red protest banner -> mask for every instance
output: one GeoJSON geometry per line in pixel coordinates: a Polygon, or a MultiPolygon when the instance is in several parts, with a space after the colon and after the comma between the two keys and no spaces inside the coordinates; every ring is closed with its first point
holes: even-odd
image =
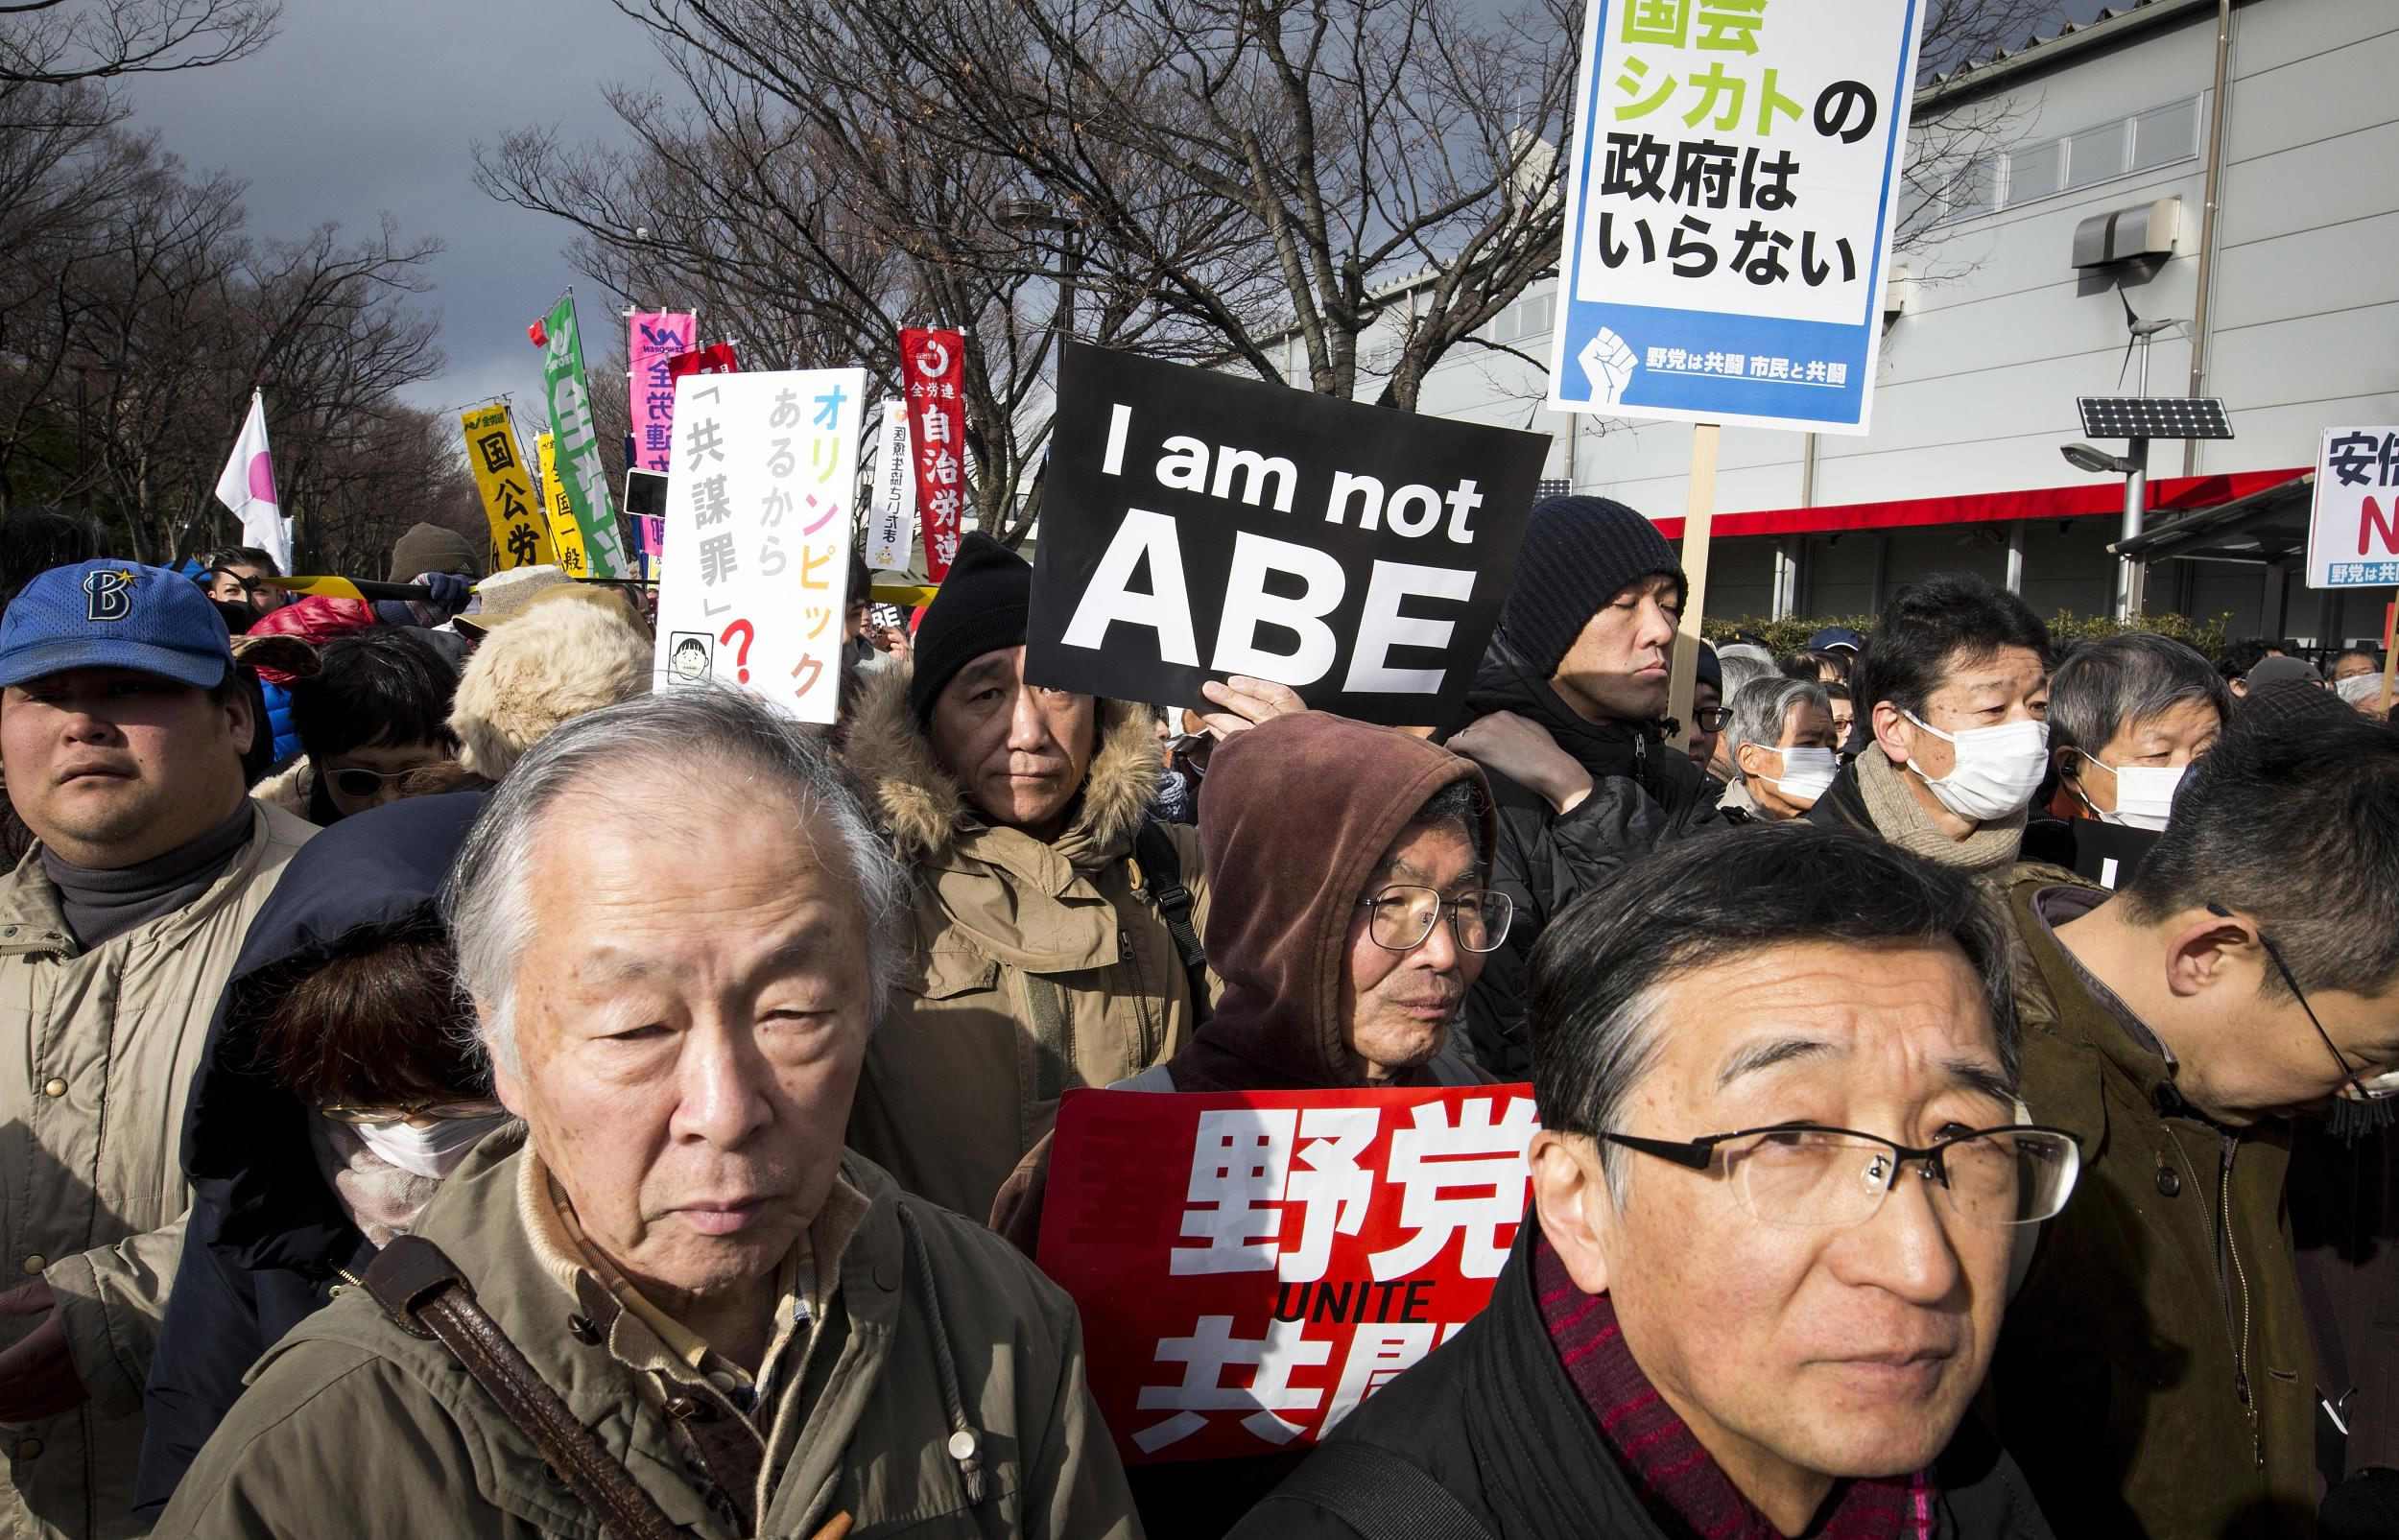
{"type": "Polygon", "coordinates": [[[937,586],[945,577],[959,543],[964,491],[963,358],[962,335],[957,331],[903,328],[900,334],[900,361],[910,417],[910,438],[915,460],[915,482],[928,580],[937,586]]]}
{"type": "Polygon", "coordinates": [[[675,354],[668,361],[669,379],[679,379],[687,375],[740,372],[733,346],[730,343],[717,343],[675,354]]]}
{"type": "Polygon", "coordinates": [[[1529,1196],[1525,1149],[1536,1127],[1530,1086],[1507,1085],[1438,1089],[1181,1095],[1069,1090],[1057,1117],[1038,1252],[1041,1268],[1078,1301],[1085,1334],[1089,1382],[1129,1464],[1254,1456],[1316,1442],[1370,1393],[1413,1363],[1484,1308],[1514,1240],[1529,1196]]]}

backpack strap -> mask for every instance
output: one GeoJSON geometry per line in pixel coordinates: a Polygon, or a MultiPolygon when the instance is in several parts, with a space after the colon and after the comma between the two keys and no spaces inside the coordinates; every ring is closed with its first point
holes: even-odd
{"type": "Polygon", "coordinates": [[[385,1246],[364,1275],[364,1286],[395,1323],[415,1336],[437,1338],[499,1406],[506,1418],[534,1440],[550,1466],[602,1521],[612,1540],[675,1540],[681,1532],[541,1377],[494,1320],[476,1302],[468,1281],[438,1245],[418,1236],[400,1236],[385,1246]]]}
{"type": "Polygon", "coordinates": [[[1206,1022],[1210,1016],[1206,960],[1203,944],[1193,923],[1195,897],[1181,880],[1180,853],[1163,825],[1153,819],[1145,819],[1134,836],[1134,854],[1141,870],[1143,892],[1168,930],[1189,980],[1195,1025],[1206,1022]]]}
{"type": "Polygon", "coordinates": [[[1352,1439],[1322,1444],[1271,1496],[1305,1504],[1342,1521],[1366,1540],[1491,1540],[1490,1532],[1449,1489],[1413,1463],[1385,1448],[1352,1439]]]}

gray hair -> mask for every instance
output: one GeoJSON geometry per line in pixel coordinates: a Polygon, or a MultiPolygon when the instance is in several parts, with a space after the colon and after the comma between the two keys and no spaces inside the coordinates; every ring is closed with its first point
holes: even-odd
{"type": "Polygon", "coordinates": [[[1778,675],[1746,683],[1730,700],[1732,714],[1724,728],[1723,747],[1737,776],[1741,776],[1737,750],[1745,744],[1755,743],[1769,748],[1779,747],[1790,708],[1797,704],[1813,704],[1830,714],[1830,699],[1823,685],[1811,680],[1791,679],[1778,675]]]}
{"type": "Polygon", "coordinates": [[[466,837],[441,894],[440,911],[454,942],[459,981],[480,1016],[477,1048],[511,1072],[517,1065],[513,1014],[516,968],[534,925],[526,881],[546,817],[569,794],[584,790],[623,795],[643,771],[657,771],[657,802],[670,805],[696,763],[737,771],[724,785],[748,804],[775,794],[792,803],[797,822],[819,819],[838,835],[866,920],[871,1021],[878,1024],[906,959],[907,876],[876,833],[861,796],[825,744],[746,691],[701,686],[639,697],[575,718],[539,740],[498,785],[466,837]]]}
{"type": "Polygon", "coordinates": [[[2222,677],[2204,656],[2185,644],[2154,633],[2128,632],[2078,645],[2056,668],[2051,679],[2049,716],[2052,747],[2074,747],[2094,756],[2126,727],[2149,721],[2187,701],[2203,700],[2213,707],[2221,720],[2229,717],[2230,698],[2222,677]]]}
{"type": "Polygon", "coordinates": [[[1779,666],[1770,652],[1753,644],[1734,643],[1719,649],[1717,653],[1721,674],[1720,701],[1731,703],[1743,689],[1756,679],[1780,675],[1779,666]]]}
{"type": "Polygon", "coordinates": [[[1448,783],[1431,795],[1403,827],[1394,847],[1412,832],[1425,827],[1454,827],[1468,841],[1479,869],[1487,867],[1491,854],[1485,847],[1485,795],[1478,778],[1471,777],[1448,783]]]}

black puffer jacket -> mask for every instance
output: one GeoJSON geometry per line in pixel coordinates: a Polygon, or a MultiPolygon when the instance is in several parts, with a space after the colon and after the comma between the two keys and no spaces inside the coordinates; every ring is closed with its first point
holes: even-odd
{"type": "Polygon", "coordinates": [[[1467,1001],[1466,1021],[1470,1046],[1479,1065],[1502,1081],[1530,1079],[1532,1059],[1525,1019],[1531,952],[1548,923],[1565,907],[1661,843],[1716,825],[1717,787],[1683,753],[1669,746],[1654,723],[1591,723],[1569,708],[1547,680],[1521,660],[1503,634],[1494,637],[1468,698],[1470,720],[1508,710],[1538,723],[1592,775],[1595,790],[1572,813],[1560,818],[1546,798],[1496,771],[1486,771],[1499,819],[1493,885],[1515,902],[1516,915],[1503,948],[1491,955],[1467,1001]]]}
{"type": "Polygon", "coordinates": [[[136,1487],[136,1513],[154,1522],[193,1459],[243,1388],[243,1377],[264,1351],[328,1300],[342,1269],[360,1276],[376,1250],[348,1217],[321,1175],[308,1137],[308,1107],[254,1067],[255,1028],[289,985],[356,930],[435,922],[434,902],[453,858],[484,799],[479,792],[401,801],[344,819],[302,846],[252,925],[215,1015],[188,1102],[181,1158],[195,1192],[179,1261],[145,1388],[145,1427],[136,1487]]]}
{"type": "MultiPolygon", "coordinates": [[[[1622,1540],[1673,1540],[1635,1491],[1557,1358],[1533,1293],[1532,1242],[1539,1229],[1529,1216],[1485,1310],[1342,1422],[1326,1446],[1361,1442],[1396,1457],[1444,1487],[1492,1540],[1555,1540],[1572,1535],[1622,1540]]],[[[2053,1540],[2020,1471],[1969,1415],[1934,1470],[1936,1540],[2053,1540]]],[[[1350,1540],[1403,1530],[1375,1521],[1358,1506],[1380,1499],[1367,1492],[1326,1505],[1289,1495],[1271,1495],[1233,1530],[1227,1540],[1350,1540]]],[[[1412,1503],[1420,1534],[1451,1534],[1412,1503]]]]}

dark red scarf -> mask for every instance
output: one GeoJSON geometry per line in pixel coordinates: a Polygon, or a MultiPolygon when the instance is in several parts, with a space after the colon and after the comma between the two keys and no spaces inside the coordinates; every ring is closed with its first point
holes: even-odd
{"type": "MultiPolygon", "coordinates": [[[[1536,1237],[1533,1279],[1538,1302],[1554,1348],[1613,1455],[1631,1477],[1650,1511],[1671,1531],[1708,1540],[1784,1540],[1780,1533],[1740,1491],[1640,1369],[1623,1338],[1610,1298],[1585,1294],[1576,1286],[1546,1237],[1536,1237]]],[[[1930,1540],[1935,1530],[1933,1491],[1925,1474],[1914,1477],[1850,1481],[1839,1487],[1830,1513],[1810,1533],[1812,1540],[1930,1540]]]]}

